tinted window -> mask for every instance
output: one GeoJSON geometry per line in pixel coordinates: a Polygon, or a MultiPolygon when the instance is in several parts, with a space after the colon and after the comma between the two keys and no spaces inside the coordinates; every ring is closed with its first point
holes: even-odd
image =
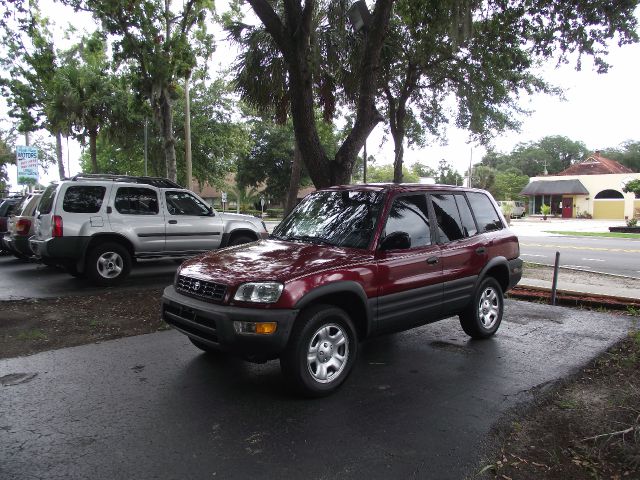
{"type": "Polygon", "coordinates": [[[426,195],[421,194],[417,195],[403,196],[395,199],[390,211],[385,230],[385,236],[395,232],[405,232],[409,234],[412,248],[424,246],[431,244],[431,239],[426,195]]]}
{"type": "Polygon", "coordinates": [[[58,184],[53,184],[48,186],[45,190],[42,195],[41,201],[38,207],[39,212],[42,214],[48,214],[51,212],[56,191],[58,184]]]}
{"type": "Polygon", "coordinates": [[[473,193],[469,192],[467,195],[477,222],[479,231],[483,233],[487,231],[499,230],[503,228],[502,223],[491,201],[485,194],[479,193],[473,193]]]}
{"type": "Polygon", "coordinates": [[[3,202],[0,208],[0,216],[4,217],[8,217],[12,215],[15,211],[17,203],[15,200],[8,200],[4,202],[3,202]]]}
{"type": "Polygon", "coordinates": [[[158,200],[156,191],[147,188],[133,187],[122,187],[117,189],[114,205],[117,211],[122,214],[137,215],[153,215],[158,213],[158,200]]]}
{"type": "Polygon", "coordinates": [[[70,213],[96,213],[100,210],[106,189],[105,187],[97,186],[91,186],[84,185],[80,186],[71,186],[66,190],[63,202],[63,210],[70,213]]]}
{"type": "Polygon", "coordinates": [[[209,207],[192,195],[187,192],[171,191],[166,193],[167,209],[171,215],[193,215],[200,216],[209,215],[210,211],[209,207]]]}
{"type": "Polygon", "coordinates": [[[472,236],[477,234],[477,230],[475,222],[470,209],[464,195],[460,194],[455,195],[456,202],[461,219],[463,229],[463,233],[467,236],[472,236]]]}
{"type": "Polygon", "coordinates": [[[465,237],[460,217],[454,196],[450,194],[434,194],[431,196],[437,221],[440,238],[443,242],[458,240],[465,237]]]}
{"type": "Polygon", "coordinates": [[[382,196],[379,192],[363,191],[321,191],[309,195],[303,199],[290,215],[283,220],[273,232],[274,237],[287,240],[293,240],[314,243],[325,243],[354,248],[368,248],[376,223],[382,200],[382,196]]]}

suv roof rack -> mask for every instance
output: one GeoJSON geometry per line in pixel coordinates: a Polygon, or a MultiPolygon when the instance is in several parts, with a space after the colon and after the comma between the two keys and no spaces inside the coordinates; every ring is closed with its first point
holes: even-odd
{"type": "Polygon", "coordinates": [[[116,182],[126,182],[144,184],[150,185],[159,188],[178,188],[182,189],[185,188],[168,179],[160,177],[137,176],[106,174],[95,174],[81,173],[70,178],[71,181],[88,180],[110,180],[116,182]]]}

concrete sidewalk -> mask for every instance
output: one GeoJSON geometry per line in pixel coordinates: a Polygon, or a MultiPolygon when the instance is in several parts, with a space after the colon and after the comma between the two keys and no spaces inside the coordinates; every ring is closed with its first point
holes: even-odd
{"type": "Polygon", "coordinates": [[[622,220],[604,220],[582,219],[568,219],[548,217],[546,221],[539,217],[526,217],[523,219],[512,219],[511,224],[509,228],[518,236],[554,236],[559,234],[547,233],[550,231],[563,231],[568,232],[572,231],[579,232],[609,232],[609,227],[616,226],[625,226],[626,222],[622,220]]]}
{"type": "MultiPolygon", "coordinates": [[[[615,300],[637,303],[640,303],[640,291],[624,287],[613,287],[598,285],[597,286],[570,282],[558,280],[557,291],[559,293],[571,295],[609,298],[615,300]]],[[[517,284],[520,287],[546,291],[551,291],[553,282],[539,279],[529,278],[524,278],[517,284]]]]}

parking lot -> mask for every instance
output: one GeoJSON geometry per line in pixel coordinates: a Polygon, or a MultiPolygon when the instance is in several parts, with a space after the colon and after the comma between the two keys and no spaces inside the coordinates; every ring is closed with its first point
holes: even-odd
{"type": "Polygon", "coordinates": [[[0,478],[180,478],[462,478],[479,468],[491,428],[509,411],[555,380],[568,375],[626,334],[632,321],[626,317],[507,300],[504,322],[496,337],[486,341],[469,341],[454,318],[407,332],[368,341],[348,382],[335,394],[322,400],[304,400],[292,396],[285,385],[276,362],[254,366],[235,359],[210,358],[192,347],[185,337],[172,331],[59,350],[0,361],[0,375],[28,374],[26,383],[0,386],[0,478]]]}

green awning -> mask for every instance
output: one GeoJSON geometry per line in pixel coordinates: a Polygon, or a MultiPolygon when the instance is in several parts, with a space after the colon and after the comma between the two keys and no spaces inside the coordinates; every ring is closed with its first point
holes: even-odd
{"type": "Polygon", "coordinates": [[[583,184],[577,179],[571,180],[540,180],[529,183],[519,194],[529,196],[546,195],[589,195],[589,192],[583,184]]]}

